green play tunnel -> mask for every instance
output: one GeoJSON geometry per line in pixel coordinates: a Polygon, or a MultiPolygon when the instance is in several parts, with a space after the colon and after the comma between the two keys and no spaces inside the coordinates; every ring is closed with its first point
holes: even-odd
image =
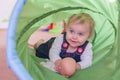
{"type": "MultiPolygon", "coordinates": [[[[16,20],[16,24],[11,21],[10,26],[9,28],[13,27],[14,26],[16,27],[14,35],[15,42],[14,47],[11,53],[10,52],[9,50],[11,50],[10,46],[10,42],[11,42],[9,37],[12,32],[13,29],[10,29],[12,31],[9,31],[8,36],[8,49],[7,54],[14,54],[19,58],[21,63],[17,63],[17,60],[15,63],[17,64],[16,67],[19,67],[19,64],[22,64],[24,68],[28,73],[24,72],[22,72],[22,68],[21,67],[21,71],[17,72],[15,69],[14,71],[20,79],[27,79],[25,75],[24,78],[20,78],[23,77],[18,75],[21,74],[28,74],[30,77],[31,75],[30,79],[39,80],[119,80],[120,70],[120,49],[119,51],[120,42],[118,42],[120,39],[119,33],[120,27],[120,10],[119,1],[115,0],[116,1],[108,0],[19,0],[17,1],[22,3],[22,5],[18,17],[16,20]],[[39,58],[34,55],[35,51],[35,50],[30,48],[28,45],[28,40],[33,32],[35,31],[41,26],[47,25],[52,22],[56,22],[57,23],[63,20],[67,21],[70,16],[76,13],[87,13],[91,15],[95,21],[95,31],[94,36],[90,41],[92,42],[93,46],[93,65],[90,67],[86,69],[78,71],[71,78],[67,79],[56,73],[51,71],[48,69],[40,65],[39,62],[45,60],[39,58]],[[11,25],[14,24],[16,25],[11,25]]],[[[11,60],[8,55],[8,62],[10,66],[14,69],[12,63],[10,62],[11,60]]],[[[11,16],[11,20],[14,19],[11,16]]],[[[20,4],[21,3],[17,3],[16,5],[20,4]]],[[[14,10],[16,10],[16,11],[20,8],[14,10]]]]}

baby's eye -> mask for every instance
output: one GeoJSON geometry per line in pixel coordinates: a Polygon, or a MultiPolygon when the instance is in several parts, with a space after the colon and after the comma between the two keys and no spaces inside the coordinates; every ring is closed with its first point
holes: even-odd
{"type": "Polygon", "coordinates": [[[83,36],[83,33],[79,33],[79,36],[83,36]]]}
{"type": "Polygon", "coordinates": [[[74,33],[74,31],[72,30],[70,30],[70,33],[74,33]]]}

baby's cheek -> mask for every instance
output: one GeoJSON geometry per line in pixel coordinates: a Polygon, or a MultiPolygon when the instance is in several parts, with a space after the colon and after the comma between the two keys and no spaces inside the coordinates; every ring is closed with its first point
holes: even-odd
{"type": "Polygon", "coordinates": [[[83,45],[85,41],[81,39],[80,41],[79,39],[79,44],[82,45],[83,45]]]}

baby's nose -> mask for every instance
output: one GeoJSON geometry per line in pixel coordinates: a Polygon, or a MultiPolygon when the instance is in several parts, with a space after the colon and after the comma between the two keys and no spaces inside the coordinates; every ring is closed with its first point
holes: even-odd
{"type": "Polygon", "coordinates": [[[76,34],[74,34],[73,37],[73,39],[77,39],[78,35],[76,34]]]}

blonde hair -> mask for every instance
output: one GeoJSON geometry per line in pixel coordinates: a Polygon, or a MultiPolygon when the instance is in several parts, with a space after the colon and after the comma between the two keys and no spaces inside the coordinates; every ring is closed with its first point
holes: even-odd
{"type": "Polygon", "coordinates": [[[89,14],[85,13],[80,13],[82,14],[74,14],[70,17],[68,21],[67,26],[68,27],[73,24],[89,24],[90,28],[90,36],[91,34],[90,38],[93,34],[94,32],[94,29],[95,23],[93,19],[89,14]]]}

